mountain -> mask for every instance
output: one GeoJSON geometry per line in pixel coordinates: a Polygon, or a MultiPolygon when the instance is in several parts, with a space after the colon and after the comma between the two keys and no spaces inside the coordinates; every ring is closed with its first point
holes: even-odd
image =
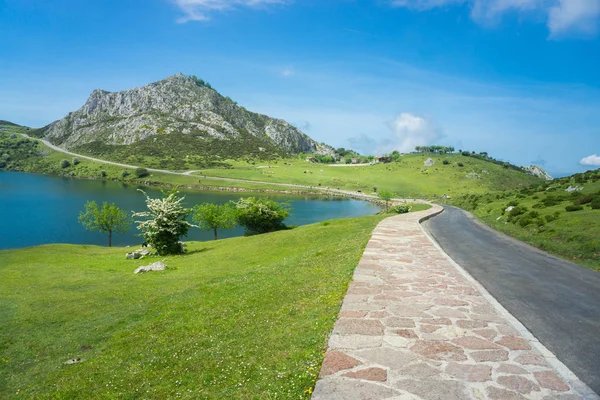
{"type": "Polygon", "coordinates": [[[229,98],[221,95],[203,80],[181,74],[177,74],[155,83],[121,92],[93,91],[86,102],[79,110],[69,113],[66,117],[31,133],[65,149],[112,158],[118,158],[132,154],[160,158],[170,157],[185,158],[196,156],[228,158],[237,158],[245,156],[267,156],[302,153],[333,154],[333,149],[326,145],[318,143],[295,127],[284,121],[248,111],[229,98]]]}

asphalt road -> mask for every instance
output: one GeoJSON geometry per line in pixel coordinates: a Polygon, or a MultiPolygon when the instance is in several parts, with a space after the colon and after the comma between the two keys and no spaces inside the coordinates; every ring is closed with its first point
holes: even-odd
{"type": "Polygon", "coordinates": [[[465,269],[478,281],[542,343],[595,392],[600,394],[600,274],[575,264],[557,258],[490,229],[462,210],[452,207],[446,207],[443,213],[423,223],[426,230],[432,235],[451,258],[465,269]]]}

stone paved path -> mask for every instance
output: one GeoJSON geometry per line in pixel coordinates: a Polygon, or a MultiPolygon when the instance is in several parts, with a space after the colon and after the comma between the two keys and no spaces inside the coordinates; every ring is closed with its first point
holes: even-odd
{"type": "Polygon", "coordinates": [[[513,399],[542,399],[546,400],[597,399],[596,395],[564,367],[509,315],[457,266],[424,234],[417,221],[442,209],[436,205],[432,210],[387,218],[376,228],[357,268],[329,342],[329,346],[312,399],[321,400],[386,399],[390,400],[513,399]]]}

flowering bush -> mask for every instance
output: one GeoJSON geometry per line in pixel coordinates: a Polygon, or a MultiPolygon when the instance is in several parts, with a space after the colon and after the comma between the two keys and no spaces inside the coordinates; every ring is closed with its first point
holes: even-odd
{"type": "Polygon", "coordinates": [[[186,236],[190,228],[194,226],[185,219],[191,214],[191,210],[182,206],[183,197],[178,197],[178,192],[171,192],[167,197],[160,199],[152,199],[144,192],[140,190],[146,197],[146,204],[149,211],[134,213],[134,217],[146,218],[144,220],[136,221],[146,243],[150,244],[156,250],[159,255],[174,254],[183,252],[182,246],[180,245],[179,241],[182,236],[186,236]]]}

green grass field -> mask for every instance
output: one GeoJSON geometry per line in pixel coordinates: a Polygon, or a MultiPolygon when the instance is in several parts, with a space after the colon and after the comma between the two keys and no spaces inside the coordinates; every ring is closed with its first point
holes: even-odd
{"type": "Polygon", "coordinates": [[[121,399],[209,398],[224,399],[306,399],[315,382],[326,344],[354,269],[375,226],[384,215],[331,221],[264,235],[190,244],[187,255],[166,257],[167,271],[133,275],[134,268],[164,259],[125,260],[126,249],[75,245],[50,245],[0,252],[0,398],[121,399]],[[79,357],[85,362],[65,366],[64,361],[79,357]]]}
{"type": "Polygon", "coordinates": [[[471,211],[479,218],[494,229],[501,231],[555,255],[600,272],[600,209],[592,209],[591,199],[600,197],[600,169],[586,174],[578,174],[572,177],[558,179],[532,189],[485,195],[469,195],[455,199],[454,204],[471,211]],[[566,207],[583,202],[581,211],[567,212],[566,207]],[[509,205],[515,205],[521,209],[514,212],[512,218],[506,210],[509,205]],[[569,186],[583,188],[583,190],[571,193],[565,191],[569,186]]]}
{"type": "Polygon", "coordinates": [[[391,191],[401,197],[416,198],[432,198],[445,195],[456,196],[468,193],[480,193],[525,187],[542,182],[538,178],[494,164],[458,154],[437,155],[427,154],[409,154],[402,157],[399,162],[369,166],[332,166],[324,164],[316,164],[296,159],[279,160],[260,165],[230,161],[231,169],[209,169],[201,171],[202,175],[271,182],[288,183],[318,187],[337,188],[368,193],[372,193],[374,187],[391,191]],[[431,157],[435,162],[435,166],[425,167],[424,161],[431,157]],[[444,166],[444,159],[449,163],[444,166]]]}

